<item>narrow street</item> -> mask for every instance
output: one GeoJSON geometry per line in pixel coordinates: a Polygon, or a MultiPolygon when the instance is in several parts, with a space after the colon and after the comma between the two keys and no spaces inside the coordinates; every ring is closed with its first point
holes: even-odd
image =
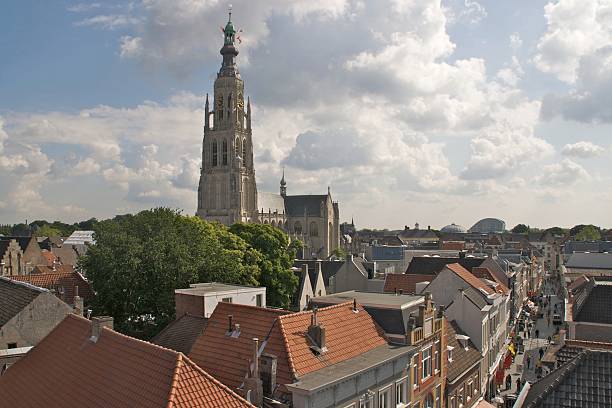
{"type": "MultiPolygon", "coordinates": [[[[536,371],[541,357],[540,353],[544,354],[549,344],[548,338],[554,339],[557,327],[553,323],[552,318],[555,313],[555,305],[557,305],[557,313],[563,316],[563,299],[559,298],[556,293],[556,287],[546,281],[542,286],[543,299],[550,294],[550,303],[546,307],[542,307],[543,316],[538,318],[534,323],[530,318],[525,319],[525,323],[531,322],[532,324],[527,337],[525,331],[521,331],[518,333],[523,339],[524,351],[516,354],[514,361],[507,373],[511,378],[511,388],[505,388],[506,380],[499,394],[502,398],[508,395],[517,395],[520,391],[517,381],[520,379],[522,385],[525,381],[534,382],[538,379],[536,371]]],[[[544,371],[541,376],[546,374],[544,371]]]]}

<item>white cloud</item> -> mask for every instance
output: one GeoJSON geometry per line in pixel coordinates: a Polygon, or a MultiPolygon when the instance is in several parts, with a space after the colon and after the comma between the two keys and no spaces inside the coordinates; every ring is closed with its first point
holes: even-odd
{"type": "Polygon", "coordinates": [[[522,47],[523,42],[518,32],[515,32],[510,35],[509,39],[511,51],[512,50],[515,52],[522,47]]]}
{"type": "Polygon", "coordinates": [[[125,36],[121,37],[120,50],[120,56],[124,58],[129,58],[136,57],[142,54],[143,52],[142,38],[138,37],[125,36]]]}
{"type": "Polygon", "coordinates": [[[97,27],[110,30],[114,30],[119,28],[123,28],[127,26],[139,24],[139,19],[125,15],[119,15],[99,15],[87,18],[76,22],[75,25],[83,27],[88,26],[97,27]]]}
{"type": "Polygon", "coordinates": [[[588,141],[582,141],[572,144],[567,144],[563,147],[562,152],[564,155],[582,158],[589,158],[601,155],[605,152],[604,148],[593,143],[588,141]]]}
{"type": "Polygon", "coordinates": [[[556,187],[569,186],[578,182],[588,180],[590,177],[589,173],[579,164],[569,159],[564,159],[559,163],[548,165],[543,168],[542,175],[538,179],[541,184],[547,187],[556,187]]]}

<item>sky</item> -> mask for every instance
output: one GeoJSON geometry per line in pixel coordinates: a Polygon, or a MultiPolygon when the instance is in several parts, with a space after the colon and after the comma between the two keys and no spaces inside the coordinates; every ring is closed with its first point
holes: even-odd
{"type": "MultiPolygon", "coordinates": [[[[452,222],[469,227],[482,217],[502,218],[510,228],[518,223],[541,227],[589,224],[612,226],[612,0],[233,0],[233,21],[242,31],[237,62],[253,107],[253,137],[258,191],[277,192],[284,167],[289,194],[324,194],[330,186],[333,199],[339,201],[341,222],[354,218],[357,227],[398,228],[416,223],[439,228],[452,222]]],[[[204,100],[221,65],[222,27],[226,22],[229,2],[214,0],[55,1],[8,0],[0,13],[0,224],[39,219],[71,221],[99,218],[165,205],[194,215],[201,157],[204,100]]]]}

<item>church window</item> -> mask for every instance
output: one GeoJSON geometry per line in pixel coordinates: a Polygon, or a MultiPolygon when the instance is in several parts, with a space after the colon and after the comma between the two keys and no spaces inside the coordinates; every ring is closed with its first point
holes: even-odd
{"type": "Polygon", "coordinates": [[[318,235],[318,227],[317,223],[313,221],[313,222],[310,223],[309,232],[311,237],[317,237],[318,235]]]}
{"type": "Polygon", "coordinates": [[[302,226],[300,222],[298,221],[296,221],[294,225],[294,230],[295,234],[301,235],[302,233],[302,226]]]}
{"type": "Polygon", "coordinates": [[[242,148],[243,158],[242,156],[243,162],[243,166],[245,166],[246,168],[247,162],[247,146],[246,139],[243,139],[242,148]]]}
{"type": "Polygon", "coordinates": [[[212,144],[212,166],[217,166],[218,160],[218,147],[216,139],[212,144]]]}
{"type": "Polygon", "coordinates": [[[237,138],[235,140],[235,155],[237,158],[240,154],[240,140],[241,139],[237,138]]]}
{"type": "Polygon", "coordinates": [[[223,165],[227,165],[228,164],[227,153],[228,146],[227,145],[227,141],[225,140],[223,140],[222,145],[222,163],[223,165]]]}

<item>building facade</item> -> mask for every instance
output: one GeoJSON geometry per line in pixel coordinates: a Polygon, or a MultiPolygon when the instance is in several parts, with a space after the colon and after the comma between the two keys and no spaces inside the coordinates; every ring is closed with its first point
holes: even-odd
{"type": "Polygon", "coordinates": [[[327,258],[340,245],[339,212],[338,203],[333,201],[330,190],[324,195],[287,195],[287,185],[283,173],[279,194],[267,193],[258,193],[254,166],[250,100],[244,101],[244,84],[236,65],[237,50],[235,46],[237,32],[230,18],[224,29],[224,43],[220,52],[223,57],[223,62],[214,84],[213,107],[206,96],[201,172],[198,193],[197,215],[204,219],[230,225],[237,222],[269,224],[284,230],[294,238],[301,240],[305,246],[304,253],[313,258],[327,258]]]}

